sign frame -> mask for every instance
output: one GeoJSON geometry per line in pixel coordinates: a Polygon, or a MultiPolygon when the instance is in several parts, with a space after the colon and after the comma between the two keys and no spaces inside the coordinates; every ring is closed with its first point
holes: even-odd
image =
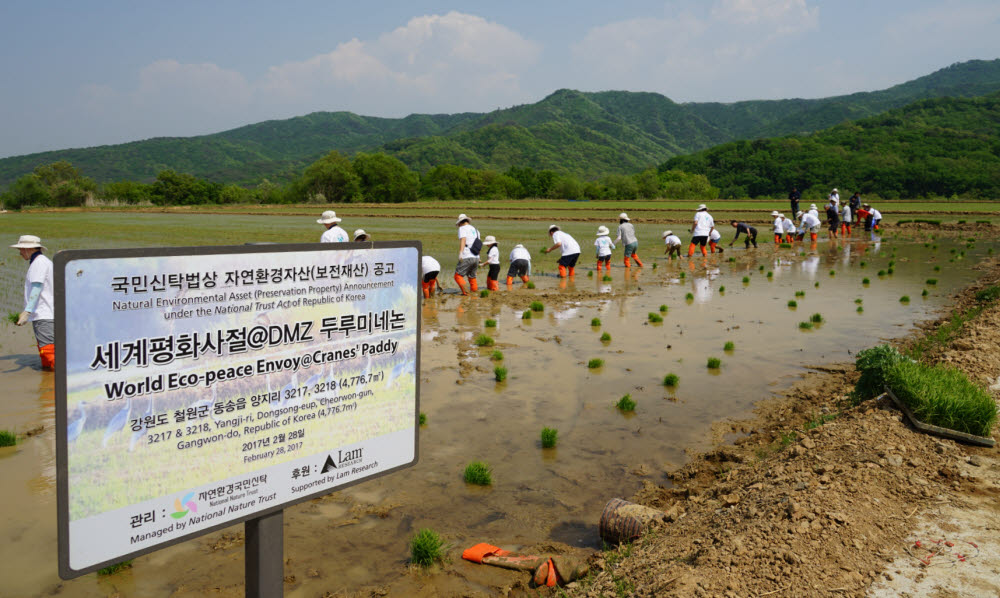
{"type": "Polygon", "coordinates": [[[370,242],[263,244],[219,246],[196,246],[68,250],[57,252],[53,258],[54,270],[55,327],[56,345],[55,392],[58,569],[60,578],[67,580],[82,576],[120,562],[147,554],[233,526],[278,515],[286,508],[414,466],[419,462],[420,366],[420,336],[422,313],[420,306],[421,259],[424,254],[420,240],[370,242]],[[183,257],[272,253],[286,253],[411,248],[417,250],[416,285],[417,292],[416,329],[414,360],[414,449],[412,461],[339,485],[334,489],[323,489],[200,529],[79,569],[70,567],[69,475],[68,471],[67,344],[65,320],[66,302],[65,275],[74,260],[159,257],[183,257]]]}

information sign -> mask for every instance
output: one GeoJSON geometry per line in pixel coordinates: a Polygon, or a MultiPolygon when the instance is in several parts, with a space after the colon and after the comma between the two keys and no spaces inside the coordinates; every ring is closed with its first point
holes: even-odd
{"type": "Polygon", "coordinates": [[[55,255],[57,343],[57,457],[60,576],[69,578],[318,496],[417,463],[420,243],[404,242],[65,251],[55,255]]]}

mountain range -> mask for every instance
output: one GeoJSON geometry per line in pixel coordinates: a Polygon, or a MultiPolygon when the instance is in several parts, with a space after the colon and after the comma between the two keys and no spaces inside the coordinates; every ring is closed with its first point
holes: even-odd
{"type": "Polygon", "coordinates": [[[363,116],[348,112],[319,112],[285,120],[266,121],[218,133],[193,137],[163,137],[114,145],[52,151],[0,159],[0,188],[40,165],[65,159],[99,182],[122,180],[151,181],[162,170],[172,169],[214,181],[250,185],[266,179],[281,183],[296,177],[304,167],[333,149],[350,155],[359,152],[386,152],[422,173],[441,163],[499,170],[514,166],[548,169],[590,179],[605,175],[633,173],[673,158],[736,140],[806,134],[849,121],[870,117],[926,98],[982,96],[1000,90],[1000,59],[962,62],[884,90],[817,99],[754,100],[729,103],[677,103],[658,93],[617,91],[587,92],[561,89],[537,102],[489,112],[442,115],[415,114],[398,119],[363,116]]]}

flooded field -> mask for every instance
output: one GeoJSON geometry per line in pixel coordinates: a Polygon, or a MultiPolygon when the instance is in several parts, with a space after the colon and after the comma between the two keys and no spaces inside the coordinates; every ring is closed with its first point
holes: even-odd
{"type": "MultiPolygon", "coordinates": [[[[997,247],[991,238],[902,235],[883,239],[855,233],[853,240],[781,249],[762,243],[760,249],[670,261],[658,257],[660,246],[648,241],[641,247],[645,268],[625,270],[616,251],[610,282],[593,275],[588,242],[575,279],[564,285],[550,274],[554,258],[537,259],[534,291],[517,286],[485,298],[441,295],[423,304],[421,411],[428,416],[420,435],[420,462],[414,467],[288,510],[285,517],[286,596],[321,596],[380,586],[392,595],[488,593],[522,579],[522,574],[462,562],[460,550],[482,541],[511,549],[561,544],[582,549],[600,548],[596,521],[610,497],[631,495],[645,480],[667,485],[666,472],[684,463],[686,453],[711,446],[713,421],[749,415],[755,403],[823,364],[850,361],[854,352],[905,332],[946,306],[949,293],[975,278],[974,265],[997,247]],[[415,571],[408,567],[408,541],[418,529],[427,527],[439,532],[450,544],[448,570],[415,571]],[[479,458],[495,470],[491,488],[469,486],[461,479],[464,465],[479,458]],[[558,447],[542,450],[538,434],[546,426],[559,430],[558,447]],[[499,384],[494,378],[492,351],[501,350],[509,378],[499,384]],[[638,404],[634,413],[622,414],[612,405],[626,393],[638,404]],[[479,348],[472,341],[481,332],[495,338],[496,346],[479,348]],[[544,310],[521,319],[532,300],[543,302],[544,310]],[[675,390],[662,385],[669,372],[680,378],[675,390]],[[815,314],[822,319],[810,329],[799,328],[815,314]],[[720,369],[705,367],[710,356],[721,359],[720,369]],[[587,368],[590,359],[604,359],[603,367],[587,368]],[[497,320],[496,328],[484,328],[485,319],[497,320]],[[649,313],[661,314],[662,322],[650,322],[649,313]]],[[[0,405],[0,427],[31,436],[15,447],[0,449],[0,469],[6,482],[0,533],[9,540],[0,547],[5,582],[0,595],[143,596],[243,595],[243,554],[241,525],[137,559],[133,568],[115,575],[60,582],[56,573],[54,402],[52,374],[39,372],[30,330],[0,324],[0,366],[6,391],[0,405]]],[[[296,218],[241,216],[57,215],[1,222],[4,239],[34,231],[49,248],[315,240],[319,231],[296,218]]],[[[493,220],[482,232],[499,236],[504,263],[511,243],[521,240],[535,253],[547,240],[536,224],[493,220]]],[[[0,307],[18,311],[24,265],[12,249],[0,260],[0,307]]],[[[445,284],[450,282],[454,228],[447,222],[429,226],[424,248],[443,263],[445,284]]],[[[379,240],[402,239],[409,235],[404,222],[359,221],[356,225],[380,231],[379,240]]],[[[592,223],[569,223],[568,230],[582,240],[590,240],[592,223]]],[[[659,239],[657,228],[639,227],[642,240],[659,239]]]]}

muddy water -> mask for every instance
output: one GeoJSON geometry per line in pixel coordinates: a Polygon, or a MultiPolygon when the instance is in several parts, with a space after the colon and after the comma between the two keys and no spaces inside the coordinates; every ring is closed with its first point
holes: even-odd
{"type": "MultiPolygon", "coordinates": [[[[712,421],[749,414],[753,403],[810,371],[807,366],[852,359],[851,353],[899,334],[944,306],[948,292],[974,278],[973,265],[989,248],[942,241],[936,251],[910,241],[855,242],[776,252],[771,248],[670,262],[648,257],[644,270],[613,269],[610,283],[585,276],[590,264],[582,264],[574,281],[562,289],[555,277],[535,276],[538,287],[484,300],[445,295],[424,304],[422,409],[429,421],[421,432],[418,466],[289,510],[285,517],[287,596],[313,596],[386,585],[393,595],[433,594],[454,595],[511,584],[520,574],[465,563],[458,558],[462,548],[484,541],[510,548],[556,542],[578,547],[598,547],[596,524],[602,506],[611,496],[629,496],[645,479],[665,484],[664,471],[683,463],[686,451],[707,448],[712,421]],[[435,529],[451,543],[450,575],[411,571],[407,569],[408,539],[423,526],[435,529]],[[469,487],[460,478],[464,465],[475,458],[492,464],[495,484],[490,488],[469,487]],[[510,377],[503,384],[493,381],[492,349],[503,350],[510,377]],[[558,449],[541,450],[538,433],[544,425],[559,429],[558,449]],[[626,393],[638,403],[635,414],[623,415],[611,405],[626,393]],[[545,310],[526,322],[520,315],[532,300],[543,301],[545,310]],[[479,349],[471,341],[484,330],[496,339],[497,347],[479,349]],[[820,312],[825,322],[811,331],[801,331],[797,324],[820,312]],[[663,376],[672,372],[681,378],[676,391],[662,387],[663,376]],[[661,324],[647,322],[663,303],[669,308],[661,324]],[[721,358],[719,371],[706,368],[707,357],[721,358]],[[589,370],[588,359],[604,358],[604,367],[589,370]],[[499,321],[495,331],[482,328],[487,317],[499,321]],[[877,276],[894,259],[893,275],[877,276]],[[598,341],[601,331],[613,336],[609,344],[598,341]],[[722,351],[727,340],[736,344],[732,352],[722,351]],[[589,326],[595,316],[603,326],[589,326]],[[856,312],[859,297],[865,311],[856,312]]],[[[0,327],[4,394],[0,407],[2,426],[22,432],[43,426],[44,431],[14,448],[0,449],[5,507],[0,519],[3,595],[32,596],[56,592],[76,596],[204,595],[242,596],[242,546],[237,527],[140,558],[133,569],[108,578],[88,577],[61,583],[56,576],[55,495],[52,375],[36,371],[30,330],[0,327]]]]}

